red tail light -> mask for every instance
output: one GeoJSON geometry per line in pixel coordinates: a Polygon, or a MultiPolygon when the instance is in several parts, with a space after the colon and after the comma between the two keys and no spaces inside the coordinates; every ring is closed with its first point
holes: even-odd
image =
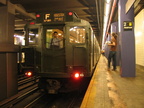
{"type": "Polygon", "coordinates": [[[25,71],[25,75],[28,77],[30,77],[34,74],[30,71],[26,72],[25,71]]]}
{"type": "Polygon", "coordinates": [[[79,78],[80,76],[80,74],[79,73],[75,73],[74,76],[75,78],[79,78]]]}
{"type": "Polygon", "coordinates": [[[39,18],[40,16],[40,14],[36,14],[36,17],[39,18]]]}
{"type": "Polygon", "coordinates": [[[76,73],[73,73],[72,77],[75,79],[79,79],[85,76],[83,75],[85,74],[78,72],[74,72],[76,73]]]}
{"type": "Polygon", "coordinates": [[[73,12],[69,12],[68,15],[71,15],[69,16],[73,15],[73,12]]]}
{"type": "Polygon", "coordinates": [[[33,25],[35,24],[35,22],[31,22],[28,24],[33,25]]]}

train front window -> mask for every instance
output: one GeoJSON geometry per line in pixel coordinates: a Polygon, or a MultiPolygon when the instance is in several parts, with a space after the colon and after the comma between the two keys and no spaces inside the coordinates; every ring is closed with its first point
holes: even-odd
{"type": "Polygon", "coordinates": [[[26,42],[30,44],[28,45],[34,45],[38,44],[38,28],[29,28],[27,31],[23,32],[15,32],[14,37],[14,44],[17,45],[25,45],[26,42]]]}
{"type": "Polygon", "coordinates": [[[69,30],[70,35],[69,38],[69,42],[72,43],[85,43],[85,33],[86,35],[85,31],[86,32],[84,27],[80,27],[74,26],[76,27],[71,27],[69,30]]]}
{"type": "Polygon", "coordinates": [[[29,29],[29,44],[37,44],[38,38],[38,29],[29,29]]]}
{"type": "Polygon", "coordinates": [[[49,48],[47,49],[51,48],[52,45],[59,45],[59,48],[63,48],[63,31],[59,29],[46,29],[46,48],[49,48]],[[57,36],[56,37],[57,39],[54,43],[54,39],[53,36],[54,32],[57,32],[57,36]]]}
{"type": "Polygon", "coordinates": [[[34,28],[36,29],[29,29],[29,35],[28,33],[29,37],[29,43],[30,45],[34,45],[38,43],[38,28],[34,28]]]}

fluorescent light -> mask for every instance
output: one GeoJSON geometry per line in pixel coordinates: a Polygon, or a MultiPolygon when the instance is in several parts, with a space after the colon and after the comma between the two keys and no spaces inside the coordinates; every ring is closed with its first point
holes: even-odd
{"type": "Polygon", "coordinates": [[[107,17],[109,15],[110,9],[110,4],[107,4],[106,2],[105,14],[107,17]]]}
{"type": "Polygon", "coordinates": [[[112,1],[110,0],[106,0],[107,3],[110,3],[112,1]]]}
{"type": "Polygon", "coordinates": [[[111,4],[112,0],[105,0],[105,7],[104,18],[103,22],[104,20],[103,29],[103,36],[102,43],[102,47],[104,47],[105,36],[108,22],[110,13],[111,4]]]}

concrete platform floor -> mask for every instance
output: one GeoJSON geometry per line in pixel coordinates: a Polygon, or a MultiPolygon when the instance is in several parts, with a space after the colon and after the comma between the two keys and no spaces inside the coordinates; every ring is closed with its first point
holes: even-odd
{"type": "Polygon", "coordinates": [[[82,103],[80,108],[144,108],[144,67],[136,66],[136,77],[121,77],[120,75],[119,66],[116,71],[107,71],[107,59],[103,56],[101,56],[99,62],[97,66],[94,74],[88,88],[82,103]]]}

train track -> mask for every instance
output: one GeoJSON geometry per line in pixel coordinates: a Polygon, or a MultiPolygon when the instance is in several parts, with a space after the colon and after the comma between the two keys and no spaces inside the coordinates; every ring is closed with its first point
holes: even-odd
{"type": "Polygon", "coordinates": [[[23,76],[25,77],[19,79],[18,82],[18,92],[19,92],[26,89],[27,88],[33,86],[31,85],[36,85],[38,81],[38,77],[35,76],[31,77],[27,77],[23,76]]]}
{"type": "Polygon", "coordinates": [[[45,94],[42,96],[37,98],[30,103],[26,106],[23,108],[79,108],[80,106],[86,91],[89,83],[88,79],[87,81],[86,79],[85,83],[82,83],[86,85],[82,85],[82,86],[79,90],[67,93],[51,94],[52,95],[45,94]]]}
{"type": "Polygon", "coordinates": [[[15,106],[26,98],[30,96],[31,95],[32,95],[38,91],[38,89],[37,82],[38,78],[34,76],[35,77],[30,78],[23,76],[25,75],[20,75],[18,79],[18,93],[15,95],[11,97],[0,102],[0,108],[12,108],[10,107],[14,108],[15,106]]]}
{"type": "Polygon", "coordinates": [[[37,98],[30,103],[26,106],[23,108],[79,108],[83,99],[83,98],[85,94],[85,92],[87,88],[87,85],[86,88],[84,88],[81,90],[71,92],[67,93],[51,94],[52,95],[45,94],[42,96],[37,98]]]}
{"type": "Polygon", "coordinates": [[[45,94],[40,97],[35,98],[35,100],[34,100],[28,104],[24,107],[22,108],[67,108],[80,107],[82,100],[83,99],[79,97],[82,95],[75,93],[77,92],[73,92],[71,93],[61,94],[49,95],[45,94]]]}
{"type": "Polygon", "coordinates": [[[23,77],[19,77],[18,82],[19,87],[18,88],[18,94],[8,99],[1,102],[0,103],[0,108],[69,108],[80,107],[81,103],[85,93],[86,89],[86,88],[82,90],[66,93],[49,95],[45,93],[40,91],[38,88],[37,84],[38,80],[36,77],[31,78],[23,77]]]}

